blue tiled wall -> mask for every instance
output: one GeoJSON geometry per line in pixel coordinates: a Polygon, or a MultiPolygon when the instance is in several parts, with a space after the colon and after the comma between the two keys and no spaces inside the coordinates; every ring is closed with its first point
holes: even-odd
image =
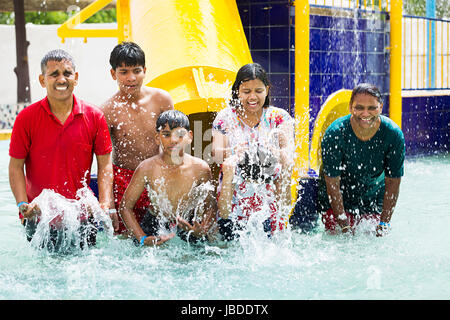
{"type": "Polygon", "coordinates": [[[310,100],[311,110],[310,114],[311,124],[311,131],[318,111],[330,94],[340,89],[351,89],[357,84],[363,82],[370,82],[378,86],[383,94],[385,103],[384,113],[388,112],[388,98],[389,88],[388,84],[389,72],[389,56],[385,49],[388,45],[388,34],[386,30],[386,14],[373,14],[368,18],[364,17],[364,11],[354,11],[352,17],[344,17],[329,15],[310,15],[310,100]]]}
{"type": "MultiPolygon", "coordinates": [[[[310,21],[310,120],[312,125],[315,119],[320,107],[330,94],[342,88],[351,89],[359,82],[372,82],[379,87],[386,96],[389,90],[387,81],[389,68],[388,54],[383,50],[387,46],[386,18],[385,14],[376,14],[366,18],[362,17],[363,13],[356,11],[356,16],[346,17],[319,15],[311,14],[310,21]]],[[[289,111],[293,116],[295,103],[294,94],[295,84],[294,80],[295,22],[294,8],[291,1],[283,0],[276,1],[250,0],[238,0],[237,2],[243,25],[249,44],[253,60],[261,64],[269,74],[273,86],[271,91],[272,103],[289,111]]]]}
{"type": "MultiPolygon", "coordinates": [[[[357,83],[369,82],[378,86],[383,94],[384,104],[383,113],[389,115],[389,52],[384,49],[389,46],[389,17],[383,13],[372,13],[368,15],[363,11],[351,11],[352,15],[347,17],[329,14],[330,10],[326,8],[321,8],[321,14],[317,13],[318,7],[311,6],[310,27],[310,132],[312,136],[313,125],[319,110],[330,94],[340,89],[352,89],[357,83]]],[[[294,115],[295,97],[295,83],[294,79],[295,67],[294,54],[295,16],[292,1],[284,0],[273,1],[261,0],[236,0],[253,59],[264,67],[268,73],[272,84],[271,96],[273,105],[283,108],[294,115]]],[[[407,153],[414,154],[438,150],[449,150],[449,96],[439,97],[403,98],[403,128],[407,144],[407,153]]]]}
{"type": "Polygon", "coordinates": [[[238,7],[251,52],[253,61],[261,64],[268,73],[272,84],[271,97],[271,103],[276,106],[280,107],[294,114],[293,103],[293,96],[294,89],[292,80],[294,72],[293,49],[293,34],[291,31],[292,20],[289,13],[294,11],[290,1],[285,0],[279,1],[245,0],[237,0],[238,7]]]}
{"type": "Polygon", "coordinates": [[[437,152],[446,151],[450,150],[450,95],[442,96],[405,97],[402,98],[402,129],[405,136],[407,154],[411,155],[430,154],[437,152]]]}

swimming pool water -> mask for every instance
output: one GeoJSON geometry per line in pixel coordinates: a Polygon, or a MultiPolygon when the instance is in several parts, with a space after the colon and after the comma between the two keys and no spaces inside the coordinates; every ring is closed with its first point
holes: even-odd
{"type": "Polygon", "coordinates": [[[324,234],[322,225],[315,234],[303,234],[296,231],[288,231],[273,240],[257,233],[251,234],[228,246],[190,245],[177,238],[160,248],[137,248],[130,241],[99,235],[97,247],[75,255],[51,255],[31,248],[19,223],[16,206],[8,181],[8,141],[0,141],[0,224],[2,228],[0,235],[0,299],[224,299],[450,299],[450,234],[448,230],[450,223],[450,158],[447,154],[406,160],[405,171],[397,207],[391,222],[392,230],[388,236],[381,238],[362,233],[352,236],[331,236],[324,234]]]}

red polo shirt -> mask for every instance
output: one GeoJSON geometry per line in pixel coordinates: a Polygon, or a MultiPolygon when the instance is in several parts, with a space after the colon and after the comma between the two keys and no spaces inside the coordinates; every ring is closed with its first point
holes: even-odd
{"type": "Polygon", "coordinates": [[[112,145],[106,121],[102,111],[98,108],[74,97],[73,110],[63,125],[54,115],[50,109],[47,97],[27,107],[18,114],[13,127],[10,144],[9,155],[17,159],[25,159],[26,183],[27,195],[30,202],[41,193],[42,189],[51,189],[67,198],[75,199],[77,190],[90,183],[90,172],[94,153],[98,155],[104,155],[112,152],[112,145]]]}

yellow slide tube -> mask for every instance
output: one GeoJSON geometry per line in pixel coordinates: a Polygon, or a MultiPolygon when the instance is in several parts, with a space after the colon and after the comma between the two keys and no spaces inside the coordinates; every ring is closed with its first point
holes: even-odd
{"type": "Polygon", "coordinates": [[[321,154],[320,147],[322,138],[326,130],[331,123],[338,118],[349,114],[349,106],[352,90],[341,89],[341,90],[335,92],[329,96],[321,108],[315,121],[313,136],[311,141],[310,158],[310,168],[318,174],[321,164],[321,154]]]}
{"type": "Polygon", "coordinates": [[[194,0],[190,1],[180,0],[134,0],[129,2],[130,28],[130,39],[140,45],[146,53],[147,74],[144,83],[149,86],[161,88],[169,92],[175,103],[175,108],[187,114],[215,111],[222,109],[237,71],[243,65],[252,62],[250,53],[235,0],[194,0]]]}

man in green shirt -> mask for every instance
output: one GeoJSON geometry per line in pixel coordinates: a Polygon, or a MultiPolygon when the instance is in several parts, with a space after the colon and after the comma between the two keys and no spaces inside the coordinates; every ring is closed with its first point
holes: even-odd
{"type": "Polygon", "coordinates": [[[322,163],[321,178],[319,184],[319,203],[323,212],[322,217],[326,230],[334,234],[338,225],[343,233],[353,229],[362,219],[374,219],[378,224],[376,228],[377,236],[381,236],[388,227],[398,198],[400,182],[404,172],[405,143],[402,131],[391,119],[381,115],[383,103],[379,89],[370,84],[360,84],[353,89],[349,106],[351,114],[335,120],[327,129],[321,142],[322,154],[322,163]]]}

